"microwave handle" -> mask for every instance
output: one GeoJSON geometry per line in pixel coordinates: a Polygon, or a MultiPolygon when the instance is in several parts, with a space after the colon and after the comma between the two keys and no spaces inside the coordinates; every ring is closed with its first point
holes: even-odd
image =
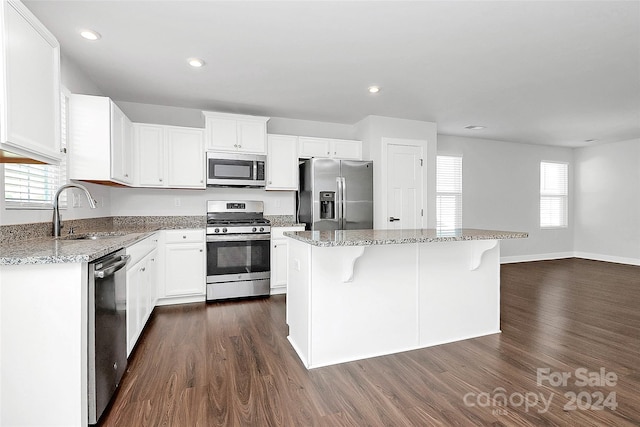
{"type": "Polygon", "coordinates": [[[258,176],[258,161],[254,161],[253,164],[253,179],[256,180],[258,176]]]}

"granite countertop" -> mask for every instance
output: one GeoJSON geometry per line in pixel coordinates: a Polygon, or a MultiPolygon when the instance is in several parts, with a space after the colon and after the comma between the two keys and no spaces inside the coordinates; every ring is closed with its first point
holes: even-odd
{"type": "Polygon", "coordinates": [[[120,232],[116,235],[112,234],[107,236],[107,232],[94,233],[102,237],[95,240],[70,240],[65,235],[61,238],[45,237],[0,245],[0,265],[50,264],[57,263],[66,263],[89,262],[125,247],[129,246],[153,233],[155,231],[137,232],[120,232]]]}
{"type": "Polygon", "coordinates": [[[271,222],[271,227],[294,227],[296,226],[305,227],[305,223],[297,223],[295,215],[265,215],[264,217],[271,222]]]}
{"type": "Polygon", "coordinates": [[[95,240],[75,240],[63,233],[62,237],[56,238],[51,236],[50,224],[28,224],[5,227],[4,234],[0,240],[0,265],[19,265],[65,263],[90,262],[110,253],[129,246],[159,230],[176,229],[197,229],[206,227],[206,217],[117,217],[71,221],[67,221],[65,230],[75,224],[75,236],[86,234],[93,234],[102,237],[95,240]],[[16,239],[16,235],[23,235],[28,237],[21,240],[16,239]]]}
{"type": "Polygon", "coordinates": [[[285,236],[316,246],[324,247],[345,246],[363,246],[416,243],[443,242],[478,240],[495,240],[527,238],[529,233],[519,232],[473,229],[460,229],[453,231],[439,231],[435,229],[404,229],[402,230],[350,230],[285,232],[285,236]]]}

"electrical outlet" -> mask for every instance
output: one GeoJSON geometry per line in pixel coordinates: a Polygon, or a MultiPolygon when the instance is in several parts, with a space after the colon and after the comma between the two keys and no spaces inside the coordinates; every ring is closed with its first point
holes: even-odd
{"type": "Polygon", "coordinates": [[[71,192],[72,196],[72,207],[75,208],[79,208],[82,206],[81,201],[80,195],[74,192],[71,192]]]}
{"type": "Polygon", "coordinates": [[[181,199],[177,197],[175,198],[174,199],[174,206],[176,207],[180,207],[181,205],[181,199]]]}

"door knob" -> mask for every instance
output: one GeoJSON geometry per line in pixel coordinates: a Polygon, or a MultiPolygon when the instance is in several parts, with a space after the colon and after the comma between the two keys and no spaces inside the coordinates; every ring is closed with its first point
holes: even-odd
{"type": "Polygon", "coordinates": [[[401,220],[399,218],[391,217],[389,217],[389,221],[392,222],[401,220]]]}

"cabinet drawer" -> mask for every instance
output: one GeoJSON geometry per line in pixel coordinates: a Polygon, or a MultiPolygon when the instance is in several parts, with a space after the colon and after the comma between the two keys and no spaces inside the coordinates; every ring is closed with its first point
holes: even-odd
{"type": "Polygon", "coordinates": [[[133,266],[148,254],[157,248],[158,237],[156,233],[155,233],[142,240],[137,242],[130,246],[126,248],[126,254],[131,256],[131,258],[127,265],[127,269],[133,266]]]}
{"type": "Polygon", "coordinates": [[[282,239],[287,237],[283,236],[284,232],[289,232],[304,231],[304,227],[300,226],[295,226],[297,227],[272,227],[271,230],[271,239],[282,239]]]}
{"type": "Polygon", "coordinates": [[[184,230],[167,230],[165,235],[165,239],[166,243],[175,243],[198,242],[204,242],[204,230],[200,229],[188,229],[184,230]]]}

